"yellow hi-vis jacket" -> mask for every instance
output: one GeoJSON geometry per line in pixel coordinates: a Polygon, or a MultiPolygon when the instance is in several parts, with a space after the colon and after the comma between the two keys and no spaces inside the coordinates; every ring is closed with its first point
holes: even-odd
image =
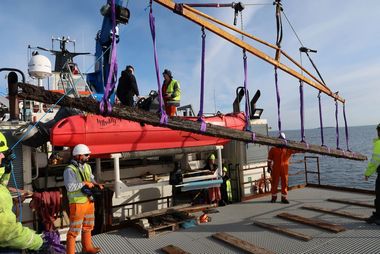
{"type": "Polygon", "coordinates": [[[380,164],[380,138],[377,138],[373,140],[373,148],[372,157],[368,164],[368,165],[365,172],[365,176],[369,177],[370,176],[375,173],[380,164]]]}
{"type": "MultiPolygon", "coordinates": [[[[226,182],[226,187],[228,199],[228,201],[232,201],[232,190],[231,183],[230,179],[227,179],[226,182]]],[[[223,166],[223,171],[226,175],[228,171],[227,167],[223,166]]]]}
{"type": "Polygon", "coordinates": [[[4,174],[4,168],[0,168],[0,234],[0,248],[7,248],[22,249],[37,250],[41,248],[43,241],[40,235],[35,233],[34,231],[27,227],[25,227],[19,222],[17,222],[16,217],[12,210],[13,204],[12,197],[9,191],[4,183],[8,183],[9,177],[10,174],[4,174]]]}
{"type": "MultiPolygon", "coordinates": [[[[72,164],[68,165],[65,170],[71,169],[76,175],[76,181],[80,183],[84,181],[89,182],[91,182],[91,173],[92,175],[91,167],[88,163],[84,164],[83,177],[85,179],[82,179],[82,176],[78,168],[72,164]]],[[[81,189],[78,189],[78,190],[70,192],[69,190],[67,193],[69,201],[69,204],[76,203],[86,203],[88,200],[88,196],[81,191],[81,189]]]]}
{"type": "Polygon", "coordinates": [[[178,81],[176,80],[172,79],[168,86],[167,85],[166,93],[171,95],[171,98],[166,102],[169,104],[178,104],[179,106],[180,98],[181,98],[180,85],[178,81]]]}

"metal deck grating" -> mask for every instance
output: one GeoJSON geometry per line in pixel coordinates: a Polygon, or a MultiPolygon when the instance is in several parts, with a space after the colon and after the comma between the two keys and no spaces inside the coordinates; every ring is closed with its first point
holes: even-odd
{"type": "Polygon", "coordinates": [[[116,254],[121,253],[163,253],[159,250],[166,245],[173,244],[190,253],[243,253],[231,246],[210,237],[215,232],[225,232],[256,245],[278,253],[356,253],[380,253],[380,226],[367,224],[361,221],[299,208],[305,205],[310,205],[365,215],[370,215],[374,209],[325,201],[329,198],[350,199],[365,202],[372,203],[375,196],[313,188],[306,188],[289,191],[290,206],[278,203],[274,204],[269,203],[270,196],[218,208],[221,213],[209,214],[213,219],[210,223],[198,225],[197,227],[162,234],[149,239],[144,237],[140,232],[131,228],[102,234],[94,236],[94,242],[104,250],[100,253],[116,254]],[[303,216],[321,219],[344,225],[349,230],[337,234],[309,226],[289,221],[276,217],[276,215],[283,212],[288,212],[303,216]],[[306,242],[252,225],[254,220],[285,226],[295,231],[309,235],[313,237],[312,241],[306,242]]]}

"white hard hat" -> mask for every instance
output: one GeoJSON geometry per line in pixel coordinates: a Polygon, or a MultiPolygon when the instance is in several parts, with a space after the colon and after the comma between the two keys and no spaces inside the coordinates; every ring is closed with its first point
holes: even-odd
{"type": "Polygon", "coordinates": [[[280,133],[280,138],[285,139],[286,139],[285,133],[283,132],[280,133]]]}
{"type": "Polygon", "coordinates": [[[91,152],[88,146],[84,144],[79,144],[75,146],[72,152],[73,156],[80,155],[90,154],[91,152]]]}

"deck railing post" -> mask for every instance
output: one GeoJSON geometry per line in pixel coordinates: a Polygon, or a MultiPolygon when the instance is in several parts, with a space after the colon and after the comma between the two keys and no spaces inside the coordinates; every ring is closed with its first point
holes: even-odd
{"type": "Polygon", "coordinates": [[[317,165],[318,179],[318,184],[321,185],[320,180],[320,172],[319,161],[319,157],[316,157],[317,161],[317,165]]]}
{"type": "Polygon", "coordinates": [[[305,174],[305,178],[306,186],[308,184],[308,180],[307,173],[308,173],[307,168],[307,163],[306,159],[307,161],[307,156],[304,156],[304,162],[305,174]]]}

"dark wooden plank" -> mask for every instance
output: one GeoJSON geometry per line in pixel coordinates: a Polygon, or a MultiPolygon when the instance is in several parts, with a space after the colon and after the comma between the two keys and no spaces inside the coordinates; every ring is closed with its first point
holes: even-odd
{"type": "Polygon", "coordinates": [[[368,218],[368,216],[355,214],[345,211],[338,211],[326,208],[311,206],[303,206],[302,208],[315,211],[327,213],[340,216],[346,217],[359,220],[364,220],[368,218]]]}
{"type": "Polygon", "coordinates": [[[165,208],[160,209],[143,213],[132,215],[128,217],[127,218],[127,219],[132,220],[134,220],[148,217],[157,216],[167,213],[178,212],[184,212],[191,213],[201,211],[203,211],[210,208],[215,208],[217,204],[206,204],[196,205],[186,204],[182,204],[176,206],[165,208]]]}
{"type": "MultiPolygon", "coordinates": [[[[129,107],[114,106],[112,112],[107,116],[144,123],[156,126],[166,127],[175,130],[180,130],[204,135],[260,144],[281,147],[286,147],[301,151],[355,160],[365,160],[368,158],[361,154],[338,149],[334,149],[306,143],[289,140],[285,141],[279,138],[266,136],[256,133],[254,140],[250,131],[237,130],[214,125],[208,123],[206,131],[202,132],[200,128],[200,122],[187,120],[180,117],[169,117],[167,124],[160,124],[160,115],[155,113],[144,111],[129,107]]],[[[22,83],[17,84],[23,91],[17,95],[22,98],[42,102],[49,104],[54,104],[58,102],[58,105],[79,109],[94,114],[100,114],[99,104],[100,103],[89,97],[77,98],[73,98],[66,96],[62,99],[62,94],[57,93],[46,90],[42,87],[38,87],[33,85],[22,83]]]]}
{"type": "Polygon", "coordinates": [[[178,247],[173,245],[170,245],[166,246],[160,249],[164,252],[170,254],[190,254],[190,253],[185,251],[178,247]]]}
{"type": "Polygon", "coordinates": [[[351,200],[343,199],[338,199],[330,198],[328,199],[327,200],[327,201],[340,203],[353,205],[365,207],[371,208],[375,208],[376,207],[372,204],[371,204],[364,202],[351,200]]]}
{"type": "Polygon", "coordinates": [[[143,213],[137,214],[127,217],[130,220],[134,220],[148,217],[161,215],[167,213],[173,212],[176,211],[181,211],[179,210],[183,208],[187,208],[191,207],[191,204],[184,204],[176,206],[160,209],[143,213]]]}
{"type": "Polygon", "coordinates": [[[144,234],[147,238],[151,238],[159,235],[165,233],[175,231],[179,229],[179,224],[175,223],[168,223],[160,225],[161,226],[145,228],[140,225],[136,223],[131,225],[136,228],[144,234]]]}
{"type": "Polygon", "coordinates": [[[329,222],[323,220],[310,218],[303,217],[301,216],[288,213],[281,213],[277,215],[278,217],[286,219],[300,223],[312,226],[330,231],[336,233],[341,232],[346,230],[346,228],[338,224],[329,223],[329,222]]]}
{"type": "Polygon", "coordinates": [[[200,211],[207,211],[207,209],[217,208],[216,207],[218,206],[215,204],[202,204],[198,205],[195,205],[190,207],[186,207],[178,209],[175,209],[182,212],[192,213],[200,211]]]}
{"type": "Polygon", "coordinates": [[[285,227],[279,226],[274,225],[256,221],[255,220],[253,224],[258,226],[264,228],[280,233],[285,234],[289,236],[294,237],[301,240],[306,241],[312,240],[313,238],[313,237],[291,230],[285,227]]]}
{"type": "Polygon", "coordinates": [[[240,249],[249,253],[258,254],[274,254],[274,252],[268,250],[257,246],[253,244],[233,236],[226,233],[219,232],[212,235],[213,238],[220,240],[239,249],[240,249]]]}

